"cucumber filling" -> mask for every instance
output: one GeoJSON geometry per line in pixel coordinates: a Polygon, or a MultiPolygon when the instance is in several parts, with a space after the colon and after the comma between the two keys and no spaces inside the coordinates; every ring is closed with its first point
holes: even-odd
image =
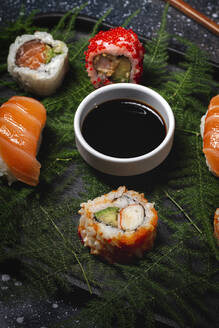
{"type": "Polygon", "coordinates": [[[98,74],[103,80],[108,79],[112,82],[116,83],[123,82],[129,82],[131,69],[131,64],[128,58],[124,56],[114,56],[110,54],[104,54],[104,53],[94,57],[94,59],[93,63],[96,70],[98,74]]]}

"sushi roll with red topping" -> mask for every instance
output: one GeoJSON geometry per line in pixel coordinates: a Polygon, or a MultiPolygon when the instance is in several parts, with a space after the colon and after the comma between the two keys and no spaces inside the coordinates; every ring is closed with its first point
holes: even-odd
{"type": "Polygon", "coordinates": [[[68,69],[68,49],[65,43],[59,40],[54,40],[51,34],[44,32],[36,32],[32,35],[26,34],[17,37],[14,43],[10,46],[8,58],[8,70],[12,77],[26,90],[34,94],[41,96],[49,96],[55,92],[61,84],[68,69]]]}
{"type": "Polygon", "coordinates": [[[98,255],[111,263],[116,262],[123,263],[127,263],[136,258],[141,258],[147,250],[152,249],[155,240],[158,217],[153,203],[149,203],[144,197],[144,195],[132,190],[128,190],[123,186],[115,190],[82,204],[79,213],[81,215],[78,230],[79,235],[85,246],[89,247],[91,254],[98,255]]]}
{"type": "Polygon", "coordinates": [[[87,51],[85,53],[86,68],[89,76],[95,88],[97,88],[108,84],[122,82],[138,83],[143,71],[143,65],[144,49],[136,34],[130,29],[128,30],[122,27],[115,28],[112,28],[107,31],[100,31],[97,35],[90,39],[87,51]]]}

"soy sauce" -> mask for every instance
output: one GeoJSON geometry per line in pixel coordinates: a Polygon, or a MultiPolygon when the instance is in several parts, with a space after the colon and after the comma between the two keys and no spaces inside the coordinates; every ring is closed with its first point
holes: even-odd
{"type": "Polygon", "coordinates": [[[121,158],[129,158],[144,155],[159,146],[166,136],[166,128],[163,119],[154,108],[145,103],[134,100],[124,99],[115,99],[103,103],[92,109],[86,116],[82,125],[82,135],[90,146],[96,150],[106,155],[121,158]]]}

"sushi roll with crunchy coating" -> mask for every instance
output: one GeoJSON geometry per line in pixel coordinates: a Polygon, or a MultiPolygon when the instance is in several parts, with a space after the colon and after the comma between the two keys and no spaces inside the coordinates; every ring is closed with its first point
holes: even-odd
{"type": "Polygon", "coordinates": [[[41,96],[47,96],[53,94],[61,84],[68,69],[68,49],[65,43],[61,41],[53,39],[52,35],[46,32],[36,32],[32,35],[27,34],[17,37],[14,43],[10,46],[8,58],[8,71],[17,82],[26,90],[34,94],[41,96]]]}
{"type": "Polygon", "coordinates": [[[127,263],[136,258],[141,258],[145,251],[152,248],[155,240],[158,217],[153,203],[149,203],[144,197],[144,195],[132,190],[128,190],[123,185],[116,190],[114,190],[105,195],[101,196],[82,204],[79,213],[81,215],[78,230],[79,235],[84,245],[89,247],[91,254],[98,255],[109,262],[127,263]]]}
{"type": "Polygon", "coordinates": [[[201,119],[201,123],[200,127],[201,133],[203,140],[203,151],[206,159],[206,163],[209,169],[215,176],[219,177],[219,94],[211,99],[208,109],[206,113],[201,119]]]}
{"type": "Polygon", "coordinates": [[[89,76],[95,88],[101,87],[101,86],[113,83],[123,82],[138,83],[143,71],[143,66],[144,48],[137,36],[131,29],[126,29],[122,27],[115,27],[117,28],[112,28],[107,31],[101,31],[96,35],[90,39],[87,51],[85,53],[86,68],[89,76]]]}

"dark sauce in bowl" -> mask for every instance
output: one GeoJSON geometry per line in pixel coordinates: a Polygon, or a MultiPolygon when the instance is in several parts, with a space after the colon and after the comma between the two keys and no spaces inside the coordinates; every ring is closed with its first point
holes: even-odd
{"type": "Polygon", "coordinates": [[[106,155],[119,158],[128,158],[141,156],[153,150],[161,144],[166,135],[166,129],[164,121],[158,112],[148,104],[134,100],[124,99],[115,99],[102,103],[91,110],[84,119],[82,126],[82,134],[87,143],[96,150],[106,155]]]}

